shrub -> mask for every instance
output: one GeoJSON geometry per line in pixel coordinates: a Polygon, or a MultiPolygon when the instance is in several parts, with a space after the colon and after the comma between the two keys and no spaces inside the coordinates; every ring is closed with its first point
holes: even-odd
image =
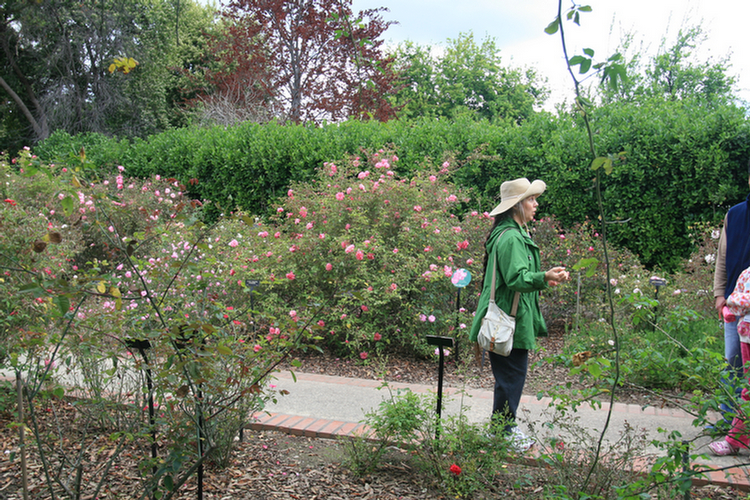
{"type": "Polygon", "coordinates": [[[377,410],[369,412],[363,422],[370,428],[370,434],[347,439],[348,464],[357,474],[366,475],[375,472],[384,460],[385,452],[390,445],[403,449],[413,457],[416,465],[434,481],[437,487],[457,498],[470,498],[482,491],[492,489],[493,479],[512,454],[505,438],[488,434],[486,426],[470,424],[462,414],[445,418],[438,423],[434,408],[434,395],[420,396],[408,391],[392,394],[381,402],[377,410]]]}
{"type": "MultiPolygon", "coordinates": [[[[520,125],[479,122],[463,117],[453,120],[424,119],[383,123],[352,121],[316,127],[273,124],[243,124],[235,127],[191,128],[173,130],[130,142],[89,134],[73,137],[57,133],[36,148],[44,160],[57,162],[80,150],[82,144],[96,164],[108,168],[125,164],[130,174],[138,177],[171,176],[188,186],[190,197],[212,201],[205,213],[212,219],[235,210],[265,216],[272,208],[274,199],[285,192],[293,180],[303,182],[312,179],[320,164],[384,147],[392,148],[402,160],[394,172],[409,178],[420,170],[425,158],[437,161],[452,154],[453,181],[457,187],[475,189],[472,207],[481,212],[491,209],[503,181],[521,176],[544,179],[551,195],[539,215],[554,215],[565,228],[598,217],[584,128],[574,114],[537,113],[520,125]]],[[[728,104],[709,108],[685,99],[677,102],[657,101],[646,104],[614,103],[597,108],[596,117],[599,150],[606,154],[625,153],[613,173],[604,182],[602,194],[606,219],[618,222],[608,227],[610,240],[619,247],[628,248],[644,265],[674,271],[692,250],[689,227],[698,222],[717,224],[728,207],[746,198],[749,123],[742,109],[728,104]]]]}
{"type": "Polygon", "coordinates": [[[35,442],[42,449],[55,449],[54,454],[39,456],[54,473],[46,476],[49,488],[55,488],[92,467],[87,450],[98,445],[94,434],[108,433],[117,446],[106,467],[93,469],[91,484],[76,483],[67,489],[68,496],[82,496],[88,487],[95,497],[127,440],[144,443],[164,437],[158,461],[143,456],[144,490],[171,490],[207,452],[218,463],[225,459],[236,433],[253,410],[260,409],[273,394],[264,384],[272,370],[290,349],[300,346],[312,319],[301,309],[296,322],[286,316],[256,319],[272,327],[270,331],[249,333],[255,315],[246,304],[251,290],[233,276],[227,251],[234,245],[215,228],[201,224],[196,204],[185,200],[180,186],[172,179],[126,180],[120,170],[111,176],[93,175],[83,154],[59,166],[45,165],[26,151],[9,164],[2,163],[7,197],[0,208],[0,220],[5,231],[0,250],[6,274],[0,282],[3,300],[13,299],[10,312],[24,310],[25,330],[8,325],[3,332],[10,352],[10,364],[24,380],[35,442]],[[68,388],[88,398],[75,402],[80,432],[61,445],[53,429],[65,415],[53,415],[39,423],[42,387],[60,399],[68,388]],[[145,394],[156,399],[158,413],[148,419],[143,418],[145,394]],[[146,345],[149,359],[133,356],[134,344],[146,345]],[[148,389],[141,389],[145,373],[151,373],[148,389]],[[62,387],[55,378],[65,372],[67,387],[62,387]],[[87,254],[80,251],[85,240],[87,254]]]}
{"type": "MultiPolygon", "coordinates": [[[[571,283],[562,287],[552,287],[544,292],[543,313],[547,319],[558,317],[573,319],[577,327],[583,322],[596,321],[605,316],[608,304],[605,298],[608,279],[602,239],[595,225],[587,220],[565,229],[555,217],[545,217],[535,223],[532,231],[534,240],[540,246],[543,270],[558,266],[565,266],[571,273],[571,283]],[[593,263],[580,270],[574,269],[578,263],[589,261],[593,263]]],[[[617,284],[617,277],[627,273],[637,273],[641,271],[639,262],[629,251],[614,247],[610,244],[608,250],[610,269],[618,274],[609,278],[613,284],[617,284]]]]}
{"type": "Polygon", "coordinates": [[[459,268],[465,268],[480,276],[483,242],[490,219],[476,211],[459,218],[454,212],[469,196],[446,181],[450,166],[448,160],[436,171],[426,169],[410,179],[400,179],[392,169],[398,158],[381,150],[364,159],[355,157],[343,163],[327,163],[318,171],[315,181],[306,184],[295,183],[267,223],[259,221],[235,251],[247,251],[248,268],[242,275],[275,282],[274,295],[264,295],[265,304],[272,302],[291,309],[304,305],[325,304],[322,320],[318,323],[322,346],[363,359],[393,349],[420,355],[428,355],[425,333],[459,336],[454,330],[457,321],[460,329],[470,323],[479,280],[472,283],[464,309],[455,316],[456,289],[451,282],[452,273],[459,268]]]}

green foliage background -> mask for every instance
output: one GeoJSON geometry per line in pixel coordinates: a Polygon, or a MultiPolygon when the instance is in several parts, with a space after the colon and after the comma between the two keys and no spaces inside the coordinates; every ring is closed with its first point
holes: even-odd
{"type": "MultiPolygon", "coordinates": [[[[88,158],[99,166],[125,165],[129,175],[146,176],[157,174],[175,178],[189,186],[193,197],[212,201],[209,215],[238,209],[265,216],[275,199],[284,194],[292,181],[306,182],[324,162],[355,156],[384,147],[394,150],[401,160],[395,168],[402,176],[428,162],[438,163],[450,157],[458,167],[452,180],[460,187],[474,188],[475,196],[467,208],[488,212],[496,202],[502,181],[523,176],[543,179],[549,186],[539,216],[554,215],[566,226],[597,218],[586,138],[580,122],[572,114],[537,113],[521,124],[489,123],[468,118],[404,120],[385,123],[350,121],[320,127],[246,123],[236,127],[184,128],[130,141],[89,134],[74,136],[59,131],[33,150],[44,160],[53,162],[85,147],[88,158]]],[[[604,105],[596,110],[596,132],[600,151],[623,154],[613,174],[605,180],[604,202],[608,218],[622,222],[608,229],[612,243],[633,251],[645,265],[673,269],[692,249],[687,227],[699,221],[718,223],[729,206],[745,199],[747,191],[750,126],[743,109],[729,104],[711,106],[697,101],[656,101],[604,105]]]]}

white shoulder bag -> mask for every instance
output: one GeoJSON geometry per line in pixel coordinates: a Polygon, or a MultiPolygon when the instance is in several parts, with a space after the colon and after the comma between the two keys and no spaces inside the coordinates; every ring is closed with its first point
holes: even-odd
{"type": "MultiPolygon", "coordinates": [[[[478,335],[477,341],[481,349],[493,352],[499,355],[506,357],[510,354],[513,346],[515,323],[515,319],[520,293],[515,292],[510,316],[495,304],[496,267],[495,254],[493,251],[492,279],[490,297],[487,313],[483,319],[478,335]]],[[[498,239],[504,235],[505,229],[498,239]]]]}

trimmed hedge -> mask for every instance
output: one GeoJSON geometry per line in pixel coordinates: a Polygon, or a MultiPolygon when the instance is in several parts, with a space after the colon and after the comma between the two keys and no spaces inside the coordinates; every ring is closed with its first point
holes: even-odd
{"type": "MultiPolygon", "coordinates": [[[[132,176],[162,175],[176,178],[190,186],[192,196],[213,201],[208,214],[237,209],[264,215],[274,198],[285,194],[290,181],[307,181],[322,164],[386,147],[394,148],[400,158],[397,169],[403,176],[427,163],[449,161],[455,166],[454,181],[461,186],[475,189],[471,210],[491,210],[504,180],[518,177],[541,178],[549,184],[538,215],[554,215],[567,226],[598,217],[587,139],[581,122],[575,115],[539,113],[521,125],[480,123],[469,119],[374,122],[352,121],[320,127],[249,123],[230,128],[184,128],[132,141],[107,138],[93,134],[74,137],[58,132],[35,148],[35,153],[47,161],[60,161],[85,146],[89,160],[107,169],[121,163],[132,176]]],[[[700,220],[718,224],[729,206],[744,199],[747,193],[747,160],[750,149],[750,128],[744,110],[733,106],[707,107],[695,102],[657,102],[647,104],[615,104],[597,109],[594,118],[598,154],[626,152],[626,162],[617,165],[612,175],[603,178],[603,198],[608,219],[628,222],[607,226],[611,241],[636,253],[645,265],[672,268],[691,251],[687,226],[700,220]]]]}

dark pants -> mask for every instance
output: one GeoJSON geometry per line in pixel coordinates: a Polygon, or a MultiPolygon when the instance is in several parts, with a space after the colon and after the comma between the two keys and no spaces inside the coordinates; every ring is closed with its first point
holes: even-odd
{"type": "Polygon", "coordinates": [[[515,425],[516,414],[522,395],[528,368],[528,349],[512,349],[509,356],[505,357],[489,352],[490,362],[495,380],[493,412],[492,419],[498,423],[505,424],[505,431],[509,432],[515,425]]]}

